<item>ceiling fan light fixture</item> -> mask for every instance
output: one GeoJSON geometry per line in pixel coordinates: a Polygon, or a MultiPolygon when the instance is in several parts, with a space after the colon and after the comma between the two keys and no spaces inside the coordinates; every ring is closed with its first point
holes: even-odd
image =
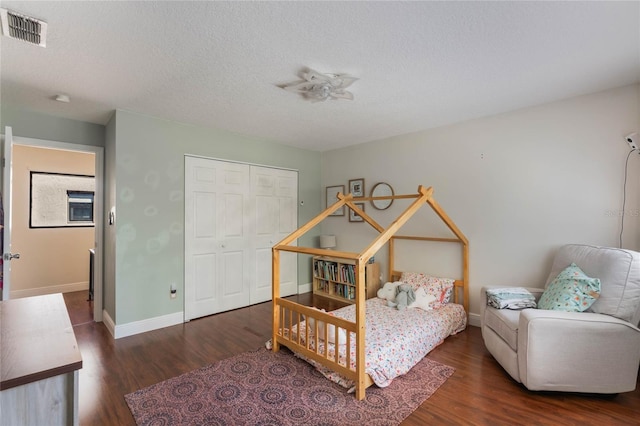
{"type": "Polygon", "coordinates": [[[309,68],[302,76],[304,80],[288,84],[282,87],[286,90],[300,94],[313,102],[325,101],[329,99],[335,100],[340,99],[354,100],[353,94],[345,89],[359,79],[345,74],[323,74],[309,68]]]}

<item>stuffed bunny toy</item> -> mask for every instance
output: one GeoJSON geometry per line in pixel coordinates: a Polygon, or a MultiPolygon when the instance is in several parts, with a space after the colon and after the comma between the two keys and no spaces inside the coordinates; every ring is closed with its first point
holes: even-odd
{"type": "Polygon", "coordinates": [[[395,307],[399,310],[405,310],[409,305],[415,301],[415,295],[411,285],[409,284],[403,283],[396,287],[395,307]]]}
{"type": "Polygon", "coordinates": [[[383,287],[378,290],[377,294],[378,298],[384,299],[388,301],[393,303],[396,297],[396,288],[403,283],[399,282],[388,282],[383,285],[383,287]]]}

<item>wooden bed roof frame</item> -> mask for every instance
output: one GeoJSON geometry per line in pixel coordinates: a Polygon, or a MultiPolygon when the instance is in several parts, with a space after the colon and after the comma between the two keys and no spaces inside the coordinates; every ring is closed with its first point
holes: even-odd
{"type": "Polygon", "coordinates": [[[460,243],[462,247],[462,280],[456,283],[463,288],[463,305],[468,315],[469,244],[466,237],[453,221],[433,198],[433,188],[420,185],[416,194],[353,198],[352,194],[345,195],[338,193],[338,201],[281,241],[272,248],[273,257],[272,272],[272,285],[273,299],[279,296],[279,251],[285,251],[320,256],[328,256],[356,260],[357,264],[364,265],[385,243],[389,242],[389,250],[388,279],[391,280],[394,273],[394,240],[413,240],[460,243]],[[295,246],[289,245],[291,244],[334,212],[345,205],[359,215],[370,225],[380,233],[363,251],[359,253],[295,246]],[[457,238],[447,238],[394,235],[416,212],[422,208],[425,204],[429,205],[457,238]],[[385,229],[357,206],[355,202],[378,200],[410,199],[415,198],[417,199],[385,229]]]}
{"type": "MultiPolygon", "coordinates": [[[[365,349],[365,307],[366,295],[364,285],[359,284],[365,282],[365,266],[368,261],[385,243],[389,242],[389,253],[388,276],[390,281],[397,273],[394,269],[394,241],[398,239],[458,243],[462,245],[462,280],[456,280],[454,291],[454,302],[459,303],[459,290],[462,289],[463,306],[468,315],[469,298],[468,289],[469,267],[469,241],[447,214],[433,198],[433,187],[426,188],[420,185],[417,194],[354,198],[352,194],[345,195],[338,193],[336,202],[275,245],[272,249],[272,260],[273,350],[278,352],[280,344],[288,344],[287,340],[279,336],[281,316],[280,311],[283,305],[293,307],[296,303],[280,298],[280,252],[282,251],[355,260],[355,275],[356,293],[355,297],[356,313],[355,329],[356,337],[356,395],[358,399],[364,398],[365,388],[371,384],[364,370],[365,349]],[[295,246],[291,244],[337,210],[345,205],[380,233],[364,250],[359,253],[295,246]],[[428,237],[395,235],[402,226],[425,205],[429,205],[444,223],[454,234],[455,238],[428,237]],[[410,199],[416,198],[388,227],[384,228],[357,206],[355,202],[378,200],[410,199]]],[[[301,347],[305,355],[324,363],[323,358],[301,347]]],[[[312,313],[306,308],[300,308],[307,314],[312,313]]]]}

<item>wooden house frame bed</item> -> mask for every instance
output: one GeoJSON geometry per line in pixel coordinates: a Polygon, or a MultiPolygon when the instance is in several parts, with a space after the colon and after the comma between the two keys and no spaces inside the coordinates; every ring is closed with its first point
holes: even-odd
{"type": "Polygon", "coordinates": [[[355,383],[356,398],[360,400],[364,398],[366,388],[373,384],[373,380],[365,371],[365,266],[368,261],[384,244],[388,243],[388,281],[399,278],[400,273],[394,269],[395,240],[409,240],[454,243],[460,243],[462,250],[462,279],[454,282],[453,302],[462,304],[468,317],[468,299],[469,253],[468,240],[434,199],[432,187],[426,188],[420,185],[416,194],[353,198],[352,194],[337,194],[338,201],[281,241],[272,248],[272,285],[273,319],[272,350],[277,352],[281,345],[338,373],[355,383]],[[280,255],[282,251],[354,260],[356,289],[355,302],[355,322],[336,317],[324,312],[280,297],[280,255]],[[361,253],[354,253],[290,245],[334,212],[345,205],[380,233],[361,253]],[[427,204],[453,233],[455,238],[396,235],[399,229],[419,210],[427,204]],[[416,199],[385,229],[353,203],[357,202],[379,200],[412,199],[416,199]],[[339,331],[345,330],[348,336],[355,335],[355,368],[351,367],[354,363],[350,356],[351,339],[346,339],[346,362],[338,358],[337,351],[330,355],[327,344],[318,344],[318,327],[324,327],[322,334],[331,340],[330,333],[335,333],[335,342],[339,341],[339,331]],[[304,326],[304,332],[300,325],[305,319],[309,321],[310,327],[304,326]],[[311,318],[316,319],[311,327],[311,318]],[[291,330],[302,330],[299,333],[291,330]]]}

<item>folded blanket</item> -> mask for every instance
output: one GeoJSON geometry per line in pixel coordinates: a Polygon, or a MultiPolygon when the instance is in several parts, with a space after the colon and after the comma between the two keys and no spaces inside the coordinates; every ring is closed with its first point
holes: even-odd
{"type": "Polygon", "coordinates": [[[535,297],[527,289],[518,287],[512,287],[508,288],[499,288],[489,289],[486,291],[487,297],[487,305],[491,306],[498,309],[515,309],[536,308],[536,304],[535,297]]]}

